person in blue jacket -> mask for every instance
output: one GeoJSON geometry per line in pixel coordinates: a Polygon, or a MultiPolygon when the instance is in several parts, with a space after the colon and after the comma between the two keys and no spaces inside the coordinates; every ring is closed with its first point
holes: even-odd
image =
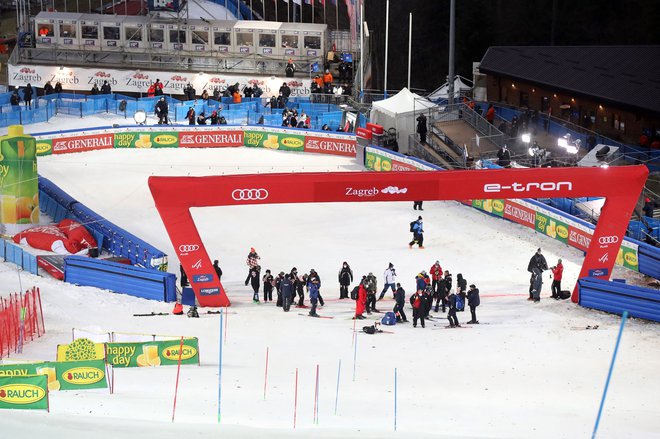
{"type": "Polygon", "coordinates": [[[471,316],[471,320],[466,323],[470,324],[480,324],[476,317],[476,309],[480,304],[479,289],[472,283],[468,292],[467,291],[468,305],[470,308],[471,316]]]}
{"type": "Polygon", "coordinates": [[[412,225],[413,240],[409,242],[409,246],[410,250],[416,242],[418,244],[420,249],[424,249],[423,242],[424,239],[423,234],[424,233],[423,226],[423,221],[420,215],[418,218],[412,225]]]}
{"type": "Polygon", "coordinates": [[[281,280],[280,285],[280,289],[282,297],[282,305],[284,312],[288,312],[290,308],[292,302],[293,286],[290,277],[287,275],[281,280]]]}
{"type": "Polygon", "coordinates": [[[309,315],[313,317],[320,317],[316,312],[317,305],[319,297],[319,282],[317,278],[310,276],[308,283],[309,293],[310,302],[312,305],[309,315]]]}

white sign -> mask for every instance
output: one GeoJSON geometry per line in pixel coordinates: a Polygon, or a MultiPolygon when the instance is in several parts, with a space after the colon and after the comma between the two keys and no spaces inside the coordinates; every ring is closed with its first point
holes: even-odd
{"type": "Polygon", "coordinates": [[[41,88],[49,80],[54,87],[57,82],[61,83],[64,91],[88,91],[96,84],[101,87],[106,80],[114,93],[130,92],[146,94],[150,85],[158,79],[163,83],[163,90],[165,94],[182,95],[184,87],[189,83],[193,85],[198,96],[206,89],[210,95],[217,86],[221,92],[231,85],[238,83],[241,90],[250,85],[258,84],[263,91],[263,97],[278,96],[279,88],[286,82],[291,89],[291,97],[302,96],[309,96],[311,92],[311,79],[288,78],[269,76],[253,76],[226,74],[161,71],[144,71],[97,68],[68,67],[29,65],[14,65],[8,64],[9,85],[20,87],[25,86],[29,83],[33,86],[41,88]]]}

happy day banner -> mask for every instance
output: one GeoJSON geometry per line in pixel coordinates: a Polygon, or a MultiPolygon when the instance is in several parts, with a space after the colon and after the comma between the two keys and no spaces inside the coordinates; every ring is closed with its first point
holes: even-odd
{"type": "Polygon", "coordinates": [[[181,340],[176,340],[141,342],[111,343],[106,343],[107,363],[115,368],[126,367],[147,367],[156,366],[177,365],[179,360],[179,354],[181,351],[181,364],[199,364],[199,347],[197,338],[185,338],[183,344],[183,348],[181,349],[181,340]]]}

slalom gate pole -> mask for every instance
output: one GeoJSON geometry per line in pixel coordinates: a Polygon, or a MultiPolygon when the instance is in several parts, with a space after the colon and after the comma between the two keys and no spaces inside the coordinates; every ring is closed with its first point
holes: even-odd
{"type": "Polygon", "coordinates": [[[226,345],[227,337],[227,332],[228,318],[227,307],[225,307],[225,312],[224,314],[226,315],[224,323],[224,342],[226,345]]]}
{"type": "Polygon", "coordinates": [[[269,347],[267,347],[266,352],[265,372],[264,385],[264,391],[263,395],[265,401],[266,398],[267,380],[268,369],[269,357],[269,347]]]}
{"type": "Polygon", "coordinates": [[[355,342],[355,339],[356,325],[357,318],[355,319],[354,320],[353,330],[352,343],[352,348],[355,342]]]}
{"type": "Polygon", "coordinates": [[[336,395],[335,403],[335,407],[334,414],[337,415],[338,401],[339,386],[340,382],[341,362],[341,358],[339,361],[337,378],[336,395]]]}
{"type": "Polygon", "coordinates": [[[318,414],[319,382],[319,366],[317,363],[316,370],[315,390],[314,405],[314,412],[313,421],[314,423],[318,423],[318,414]]]}
{"type": "Polygon", "coordinates": [[[296,368],[295,375],[295,381],[294,402],[294,411],[293,428],[295,429],[296,425],[297,409],[297,401],[298,381],[298,368],[296,368]]]}
{"type": "Polygon", "coordinates": [[[356,367],[357,347],[357,341],[358,339],[357,332],[353,334],[355,338],[354,345],[353,372],[353,381],[355,381],[356,377],[356,367]]]}
{"type": "Polygon", "coordinates": [[[219,424],[221,420],[221,385],[222,363],[223,329],[223,313],[221,308],[220,317],[220,322],[219,329],[220,327],[219,342],[219,362],[218,385],[218,409],[217,418],[219,424]]]}
{"type": "Polygon", "coordinates": [[[182,335],[181,337],[178,362],[175,389],[173,408],[172,417],[172,424],[174,421],[175,413],[179,382],[181,362],[182,360],[182,354],[184,338],[182,335]]]}
{"type": "Polygon", "coordinates": [[[612,359],[609,370],[600,404],[597,417],[592,435],[592,439],[595,439],[597,432],[605,401],[615,362],[623,331],[626,321],[628,317],[628,311],[623,311],[621,323],[614,350],[612,359]]]}
{"type": "Polygon", "coordinates": [[[397,368],[395,368],[394,373],[394,429],[396,432],[397,428],[397,380],[397,368]]]}

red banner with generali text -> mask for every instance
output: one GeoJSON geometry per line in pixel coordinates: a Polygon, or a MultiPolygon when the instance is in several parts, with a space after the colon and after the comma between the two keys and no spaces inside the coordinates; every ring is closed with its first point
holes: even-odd
{"type": "Polygon", "coordinates": [[[330,138],[322,137],[306,136],[305,139],[304,152],[310,152],[355,157],[356,155],[356,141],[353,139],[348,139],[330,138]]]}
{"type": "Polygon", "coordinates": [[[182,147],[192,148],[219,147],[236,147],[243,146],[243,130],[219,130],[217,131],[201,131],[179,132],[179,146],[182,147]]]}
{"type": "Polygon", "coordinates": [[[535,211],[510,200],[506,200],[504,210],[503,217],[514,222],[524,225],[531,228],[535,228],[535,217],[536,219],[535,211]]]}
{"type": "Polygon", "coordinates": [[[392,171],[416,171],[418,170],[415,166],[402,162],[396,160],[392,160],[392,171]]]}
{"type": "Polygon", "coordinates": [[[78,152],[83,152],[104,149],[110,149],[114,148],[114,133],[105,133],[99,134],[81,136],[57,138],[52,140],[53,152],[54,154],[58,154],[78,152]]]}
{"type": "Polygon", "coordinates": [[[568,241],[575,247],[581,249],[579,250],[587,251],[592,239],[591,235],[579,229],[569,225],[569,230],[568,241]]]}

